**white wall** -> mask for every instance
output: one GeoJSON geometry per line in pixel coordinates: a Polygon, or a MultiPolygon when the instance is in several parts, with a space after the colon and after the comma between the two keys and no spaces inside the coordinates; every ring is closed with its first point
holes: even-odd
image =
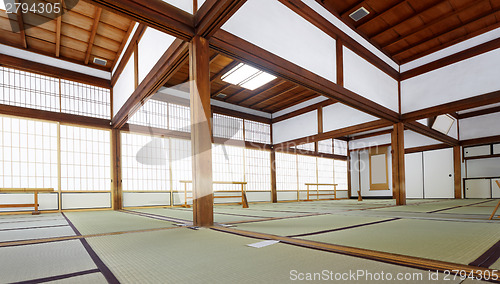
{"type": "Polygon", "coordinates": [[[391,134],[383,134],[385,135],[374,136],[376,137],[371,137],[363,139],[358,139],[349,141],[349,149],[352,150],[359,149],[381,145],[391,144],[391,134]]]}
{"type": "Polygon", "coordinates": [[[335,130],[364,123],[373,121],[378,120],[378,118],[355,109],[340,103],[337,103],[330,105],[323,108],[323,128],[324,132],[335,130]]]}
{"type": "Polygon", "coordinates": [[[491,114],[463,119],[460,120],[460,139],[463,140],[485,137],[491,136],[500,135],[500,113],[493,113],[491,114]]]}
{"type": "Polygon", "coordinates": [[[135,89],[135,81],[134,77],[135,73],[134,68],[134,54],[133,52],[121,74],[113,88],[113,115],[116,115],[117,113],[125,103],[134,91],[135,89]]]}
{"type": "Polygon", "coordinates": [[[273,144],[280,143],[308,136],[318,134],[317,114],[317,110],[315,110],[283,121],[281,121],[273,124],[273,144]]]}
{"type": "MultiPolygon", "coordinates": [[[[163,1],[172,5],[191,14],[193,14],[193,1],[191,0],[163,0],[163,1]]],[[[201,2],[201,0],[198,0],[198,2],[201,2]]],[[[199,4],[198,6],[200,6],[199,4]]]]}
{"type": "Polygon", "coordinates": [[[315,26],[276,0],[248,0],[221,28],[268,51],[331,81],[336,83],[336,67],[335,40],[315,26]]]}
{"type": "Polygon", "coordinates": [[[468,160],[466,161],[467,167],[467,178],[486,177],[500,177],[500,158],[489,158],[487,159],[480,159],[468,160]]]}
{"type": "Polygon", "coordinates": [[[376,67],[344,46],[343,49],[344,83],[344,87],[368,99],[394,111],[399,113],[398,98],[398,82],[376,67]]]}
{"type": "Polygon", "coordinates": [[[500,90],[500,83],[497,72],[492,71],[497,70],[500,63],[500,48],[432,71],[406,80],[402,81],[401,85],[402,89],[402,112],[405,113],[446,103],[479,95],[490,92],[500,90]]]}
{"type": "Polygon", "coordinates": [[[438,144],[442,144],[443,143],[439,141],[420,134],[409,130],[405,130],[407,131],[404,131],[404,145],[405,149],[424,146],[434,145],[438,144]]]}
{"type": "Polygon", "coordinates": [[[141,39],[138,44],[138,70],[139,84],[141,83],[165,52],[175,40],[175,37],[169,35],[152,28],[148,27],[144,33],[141,39]]]}

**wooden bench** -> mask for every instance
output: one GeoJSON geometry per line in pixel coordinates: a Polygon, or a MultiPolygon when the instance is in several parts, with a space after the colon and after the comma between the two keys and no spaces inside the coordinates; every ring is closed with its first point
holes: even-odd
{"type": "Polygon", "coordinates": [[[34,212],[33,210],[32,215],[39,215],[40,213],[38,209],[39,206],[38,201],[38,193],[49,193],[54,192],[54,188],[0,188],[0,193],[33,193],[34,195],[34,203],[32,204],[0,204],[0,208],[11,208],[30,207],[34,207],[34,212]]]}
{"type": "MultiPolygon", "coordinates": [[[[500,216],[495,216],[496,213],[500,206],[500,201],[499,201],[496,206],[494,210],[489,219],[490,220],[494,219],[495,218],[499,219],[500,217],[500,216]]],[[[495,181],[498,187],[500,188],[500,181],[498,180],[495,181]]]]}
{"type": "MultiPolygon", "coordinates": [[[[337,188],[338,184],[315,183],[314,183],[304,183],[307,187],[307,197],[306,201],[313,201],[309,198],[312,196],[316,196],[316,200],[320,200],[319,196],[331,196],[332,194],[330,193],[320,193],[319,186],[333,186],[333,196],[333,200],[339,200],[339,198],[337,198],[337,191],[348,191],[346,190],[337,190],[337,188]],[[310,192],[310,186],[316,186],[316,192],[310,192]]],[[[329,199],[323,199],[326,200],[331,200],[331,198],[329,199]]]]}
{"type": "MultiPolygon", "coordinates": [[[[247,182],[222,181],[214,181],[213,184],[231,184],[240,185],[241,191],[241,195],[231,195],[225,196],[227,195],[217,196],[215,194],[216,192],[235,193],[239,193],[239,191],[215,191],[213,197],[215,201],[215,198],[241,198],[241,202],[238,204],[242,204],[243,208],[249,208],[248,202],[246,194],[246,189],[245,189],[247,182]]],[[[188,183],[192,183],[192,181],[189,181],[181,180],[180,183],[184,184],[184,196],[185,200],[183,205],[180,206],[187,208],[191,207],[187,203],[190,198],[192,201],[192,197],[188,197],[187,192],[187,185],[188,183]]]]}

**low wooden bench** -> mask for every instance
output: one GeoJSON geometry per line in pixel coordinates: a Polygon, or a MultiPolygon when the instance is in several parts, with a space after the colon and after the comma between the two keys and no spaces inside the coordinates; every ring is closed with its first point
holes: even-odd
{"type": "MultiPolygon", "coordinates": [[[[316,200],[322,200],[318,197],[323,196],[331,196],[332,194],[330,193],[320,193],[319,186],[333,186],[333,196],[333,200],[339,200],[339,198],[337,198],[337,191],[348,191],[346,190],[337,190],[337,188],[338,184],[315,183],[314,183],[304,183],[307,187],[307,197],[306,201],[311,201],[313,200],[309,198],[312,196],[316,196],[316,200]],[[310,186],[316,186],[316,192],[310,192],[310,186]]],[[[326,200],[328,199],[323,199],[326,200]]]]}
{"type": "MultiPolygon", "coordinates": [[[[499,201],[496,206],[494,210],[489,219],[490,220],[494,219],[495,218],[499,219],[500,217],[500,216],[495,216],[496,213],[500,206],[500,201],[499,201]]],[[[497,180],[495,181],[498,187],[500,188],[500,181],[497,180]]]]}
{"type": "Polygon", "coordinates": [[[54,192],[54,188],[0,188],[0,193],[33,193],[34,195],[34,203],[32,204],[0,204],[0,208],[11,208],[30,207],[34,207],[34,211],[31,213],[34,215],[38,215],[41,213],[38,209],[39,206],[38,201],[38,193],[49,193],[54,192]]]}
{"type": "MultiPolygon", "coordinates": [[[[216,192],[233,193],[237,193],[240,191],[214,191],[213,199],[214,198],[241,198],[241,202],[238,204],[242,204],[243,208],[249,208],[248,202],[246,194],[246,189],[245,189],[247,182],[224,181],[214,181],[213,184],[231,184],[240,185],[241,191],[241,195],[227,195],[217,196],[215,194],[216,192]]],[[[188,202],[188,198],[192,200],[192,197],[188,197],[187,194],[187,185],[188,183],[192,183],[192,181],[189,181],[181,180],[180,183],[184,184],[184,196],[185,200],[183,205],[180,206],[187,208],[191,207],[186,203],[188,202]]]]}

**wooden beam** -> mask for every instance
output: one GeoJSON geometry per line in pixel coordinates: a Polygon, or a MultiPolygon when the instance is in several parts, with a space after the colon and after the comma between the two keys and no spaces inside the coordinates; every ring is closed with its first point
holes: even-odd
{"type": "Polygon", "coordinates": [[[216,97],[219,94],[227,90],[233,86],[233,85],[228,83],[224,85],[223,86],[223,87],[218,90],[213,92],[211,95],[212,98],[216,97]]]}
{"type": "Polygon", "coordinates": [[[460,100],[435,106],[420,110],[407,113],[402,115],[402,120],[406,122],[407,121],[411,121],[437,116],[443,114],[465,110],[483,106],[498,103],[500,103],[500,91],[495,91],[489,93],[460,100]]]}
{"type": "Polygon", "coordinates": [[[351,134],[363,132],[380,128],[386,127],[393,124],[384,120],[377,120],[375,121],[361,124],[344,128],[326,132],[297,139],[277,144],[274,145],[276,150],[283,149],[287,149],[299,144],[310,143],[327,139],[334,138],[343,137],[351,134]]]}
{"type": "Polygon", "coordinates": [[[319,96],[319,95],[310,90],[306,90],[294,96],[290,97],[283,100],[278,103],[269,106],[262,109],[260,110],[273,113],[278,111],[283,110],[314,98],[319,96]]]}
{"type": "Polygon", "coordinates": [[[158,0],[84,0],[87,2],[126,17],[134,21],[139,22],[171,35],[177,38],[188,41],[194,36],[194,16],[164,1],[158,0]]]}
{"type": "Polygon", "coordinates": [[[272,119],[272,123],[276,123],[296,116],[316,110],[319,108],[321,108],[337,103],[333,100],[326,100],[321,102],[320,102],[300,109],[277,117],[272,119]]]}
{"type": "Polygon", "coordinates": [[[193,177],[192,181],[193,201],[193,226],[208,227],[213,226],[213,205],[212,170],[212,141],[211,116],[210,95],[209,44],[207,40],[199,36],[195,36],[189,45],[190,77],[190,100],[191,122],[192,172],[193,177]]]}
{"type": "Polygon", "coordinates": [[[493,136],[478,138],[464,140],[460,141],[460,145],[463,146],[468,146],[483,145],[487,144],[500,143],[500,135],[498,136],[493,136]]]}
{"type": "Polygon", "coordinates": [[[122,179],[121,176],[122,175],[121,168],[121,135],[119,129],[112,129],[111,138],[111,145],[112,175],[112,185],[113,195],[112,193],[113,199],[113,210],[119,210],[123,209],[122,179]]]}
{"type": "Polygon", "coordinates": [[[183,65],[188,58],[188,44],[181,40],[176,39],[163,55],[158,61],[136,90],[132,94],[122,107],[112,119],[114,129],[115,128],[121,128],[127,121],[145,102],[150,96],[155,94],[183,65]]]}
{"type": "Polygon", "coordinates": [[[111,84],[109,80],[64,69],[44,64],[2,54],[0,54],[0,66],[10,67],[16,69],[54,77],[73,81],[77,82],[91,85],[106,88],[111,88],[111,84]]]}
{"type": "Polygon", "coordinates": [[[289,87],[282,91],[269,97],[252,104],[248,105],[249,108],[253,108],[266,103],[280,97],[285,95],[301,87],[296,85],[294,86],[289,87]]]}
{"type": "Polygon", "coordinates": [[[416,147],[410,148],[406,148],[405,150],[405,154],[408,154],[420,152],[430,151],[443,149],[450,148],[450,145],[443,143],[441,144],[437,144],[425,146],[416,147]]]}
{"type": "Polygon", "coordinates": [[[114,68],[118,63],[119,58],[120,60],[120,56],[125,47],[132,32],[135,26],[136,22],[132,21],[131,21],[130,25],[124,37],[116,54],[117,54],[115,59],[111,67],[111,70],[114,70],[114,68]]]}
{"type": "MultiPolygon", "coordinates": [[[[120,62],[119,62],[115,72],[112,74],[111,83],[113,87],[123,71],[130,58],[134,52],[136,47],[136,45],[140,40],[144,34],[145,31],[147,27],[143,24],[139,24],[139,25],[134,34],[122,56],[120,62]]],[[[117,56],[119,57],[119,53],[117,56]]],[[[126,42],[125,38],[124,41],[126,42]]],[[[117,60],[119,59],[118,57],[117,60]]]]}
{"type": "Polygon", "coordinates": [[[404,134],[404,127],[403,123],[394,123],[394,129],[391,136],[391,145],[392,163],[393,185],[393,196],[396,200],[396,205],[406,205],[405,177],[405,165],[404,134]]]}
{"type": "Polygon", "coordinates": [[[377,117],[393,122],[400,122],[399,114],[389,109],[367,99],[332,82],[296,65],[239,38],[220,29],[210,40],[212,47],[222,53],[242,61],[248,62],[252,62],[255,67],[294,83],[301,85],[315,92],[377,117]]]}
{"type": "Polygon", "coordinates": [[[462,197],[462,186],[461,165],[461,149],[459,145],[453,147],[454,159],[454,195],[455,199],[461,199],[462,197]]]}
{"type": "Polygon", "coordinates": [[[268,118],[245,113],[234,110],[221,107],[212,105],[211,107],[213,112],[221,114],[235,117],[250,120],[259,122],[264,123],[271,124],[272,120],[268,118]]]}
{"type": "Polygon", "coordinates": [[[343,46],[342,39],[337,38],[336,43],[336,64],[337,84],[343,87],[344,85],[344,77],[343,58],[343,46]]]}
{"type": "Polygon", "coordinates": [[[26,118],[37,119],[81,126],[91,127],[105,129],[111,129],[110,120],[96,118],[84,116],[63,113],[57,112],[52,112],[41,110],[27,108],[7,105],[0,104],[0,114],[26,118]]]}
{"type": "Polygon", "coordinates": [[[362,29],[363,27],[368,25],[375,20],[383,17],[389,14],[394,14],[394,9],[396,9],[400,7],[405,4],[409,3],[405,0],[400,0],[399,2],[394,5],[390,5],[388,8],[383,11],[377,12],[372,18],[368,15],[360,20],[360,22],[356,23],[356,28],[358,29],[362,29]]]}
{"type": "Polygon", "coordinates": [[[247,1],[245,0],[207,0],[197,13],[196,13],[194,18],[195,26],[195,34],[203,37],[208,38],[213,35],[216,31],[220,29],[225,22],[247,1]]]}
{"type": "Polygon", "coordinates": [[[61,42],[61,34],[62,22],[63,2],[64,1],[60,0],[58,2],[61,8],[61,11],[56,19],[56,39],[55,46],[56,44],[55,56],[58,57],[60,56],[61,42]]]}
{"type": "Polygon", "coordinates": [[[347,141],[347,176],[348,194],[348,195],[349,200],[352,196],[352,192],[351,169],[351,156],[350,152],[349,141],[347,141]]]}
{"type": "Polygon", "coordinates": [[[480,116],[495,113],[500,112],[500,106],[495,106],[497,107],[493,107],[485,109],[469,112],[461,114],[458,115],[458,119],[463,119],[480,116]]]}
{"type": "Polygon", "coordinates": [[[258,95],[269,92],[273,90],[286,83],[287,83],[287,81],[279,79],[275,79],[267,84],[254,90],[255,91],[250,91],[244,88],[240,91],[227,97],[226,100],[241,93],[245,92],[249,92],[248,96],[234,103],[238,105],[239,105],[248,100],[258,95]]]}
{"type": "Polygon", "coordinates": [[[272,203],[276,203],[278,202],[277,195],[277,185],[276,166],[276,153],[274,149],[272,149],[270,153],[270,157],[271,167],[270,172],[271,170],[271,199],[272,203]]]}
{"type": "Polygon", "coordinates": [[[404,124],[406,128],[413,131],[426,136],[445,143],[451,146],[459,145],[459,141],[449,136],[435,130],[427,126],[423,125],[418,122],[414,121],[410,122],[405,122],[404,124]]]}
{"type": "MultiPolygon", "coordinates": [[[[19,29],[20,37],[23,48],[27,49],[28,47],[27,42],[25,29],[23,17],[22,9],[19,9],[16,14],[19,29]]],[[[15,0],[15,3],[17,4],[21,4],[23,3],[19,0],[15,0]]]]}
{"type": "Polygon", "coordinates": [[[393,131],[393,129],[386,129],[388,130],[383,130],[375,132],[364,134],[354,136],[350,137],[350,141],[355,140],[363,139],[373,137],[387,134],[391,134],[393,131]]]}
{"type": "Polygon", "coordinates": [[[218,79],[226,73],[235,67],[239,64],[241,63],[235,60],[229,64],[220,71],[215,74],[211,77],[210,82],[212,83],[216,80],[218,79]]]}
{"type": "Polygon", "coordinates": [[[94,16],[94,21],[92,26],[90,38],[89,40],[85,58],[85,64],[88,65],[89,63],[95,38],[99,24],[102,11],[102,8],[96,6],[94,16]]]}

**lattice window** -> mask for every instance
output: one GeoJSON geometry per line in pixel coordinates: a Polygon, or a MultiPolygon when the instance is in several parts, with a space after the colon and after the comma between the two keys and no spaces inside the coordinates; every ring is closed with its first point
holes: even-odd
{"type": "Polygon", "coordinates": [[[334,154],[339,155],[347,156],[347,143],[346,141],[334,139],[334,154]]]}
{"type": "Polygon", "coordinates": [[[191,132],[190,117],[190,107],[181,105],[173,104],[169,103],[168,106],[169,121],[168,122],[169,129],[172,130],[184,132],[191,132]]]}
{"type": "Polygon", "coordinates": [[[315,150],[315,143],[305,143],[303,144],[297,145],[295,148],[299,150],[303,150],[310,151],[314,152],[315,150]]]}
{"type": "Polygon", "coordinates": [[[180,180],[185,180],[192,181],[192,171],[191,148],[191,140],[177,139],[170,138],[171,164],[172,182],[172,186],[174,191],[184,191],[184,187],[180,184],[180,180]]]}
{"type": "Polygon", "coordinates": [[[307,190],[305,183],[317,183],[317,170],[316,157],[301,155],[297,155],[298,167],[298,172],[299,190],[307,190]]]}
{"type": "Polygon", "coordinates": [[[335,160],[334,163],[335,177],[335,181],[338,185],[337,189],[343,190],[347,190],[348,185],[347,184],[347,161],[337,160],[335,160]]]}
{"type": "Polygon", "coordinates": [[[122,145],[122,185],[123,191],[170,191],[169,153],[169,140],[166,138],[153,137],[145,135],[125,133],[121,133],[122,145]]]}
{"type": "Polygon", "coordinates": [[[214,137],[218,137],[223,138],[235,140],[243,140],[243,119],[233,117],[219,114],[213,114],[213,133],[214,137]]]}
{"type": "Polygon", "coordinates": [[[56,112],[60,112],[59,93],[59,80],[56,78],[46,76],[18,70],[4,67],[0,67],[0,103],[8,105],[37,109],[56,112]]]}
{"type": "Polygon", "coordinates": [[[270,171],[271,167],[270,160],[270,152],[268,151],[252,149],[245,149],[245,176],[247,184],[247,191],[271,191],[271,176],[270,171]]]}
{"type": "Polygon", "coordinates": [[[61,80],[61,112],[97,118],[110,119],[110,90],[104,88],[76,82],[65,80],[61,80]]]}
{"type": "Polygon", "coordinates": [[[22,188],[26,187],[37,188],[49,188],[58,189],[58,177],[57,136],[57,124],[46,122],[0,116],[0,187],[11,188],[22,188]]]}
{"type": "MultiPolygon", "coordinates": [[[[323,158],[317,158],[318,168],[318,183],[322,183],[333,184],[334,182],[334,161],[333,159],[323,158]]],[[[320,189],[329,189],[329,190],[333,187],[329,187],[323,186],[325,187],[320,187],[320,189]]]]}
{"type": "MultiPolygon", "coordinates": [[[[213,163],[212,161],[213,181],[234,181],[245,182],[245,167],[244,148],[231,146],[219,145],[213,144],[212,151],[213,163]]],[[[222,190],[240,191],[240,186],[236,185],[214,184],[213,191],[222,190]]]]}
{"type": "Polygon", "coordinates": [[[131,124],[139,125],[158,128],[164,129],[168,129],[168,103],[161,101],[150,99],[127,121],[131,124]]]}
{"type": "Polygon", "coordinates": [[[107,191],[111,190],[110,144],[110,131],[70,126],[61,125],[61,190],[66,191],[107,191]]]}
{"type": "Polygon", "coordinates": [[[245,140],[251,142],[255,142],[259,143],[270,144],[271,142],[271,126],[268,124],[249,120],[245,120],[244,122],[245,130],[245,140]]]}
{"type": "Polygon", "coordinates": [[[333,140],[331,139],[326,140],[318,141],[318,152],[321,153],[329,154],[333,154],[333,140]]]}
{"type": "Polygon", "coordinates": [[[295,154],[291,154],[276,152],[276,170],[277,186],[277,190],[283,191],[290,190],[297,190],[297,162],[296,158],[297,158],[295,154]]]}

